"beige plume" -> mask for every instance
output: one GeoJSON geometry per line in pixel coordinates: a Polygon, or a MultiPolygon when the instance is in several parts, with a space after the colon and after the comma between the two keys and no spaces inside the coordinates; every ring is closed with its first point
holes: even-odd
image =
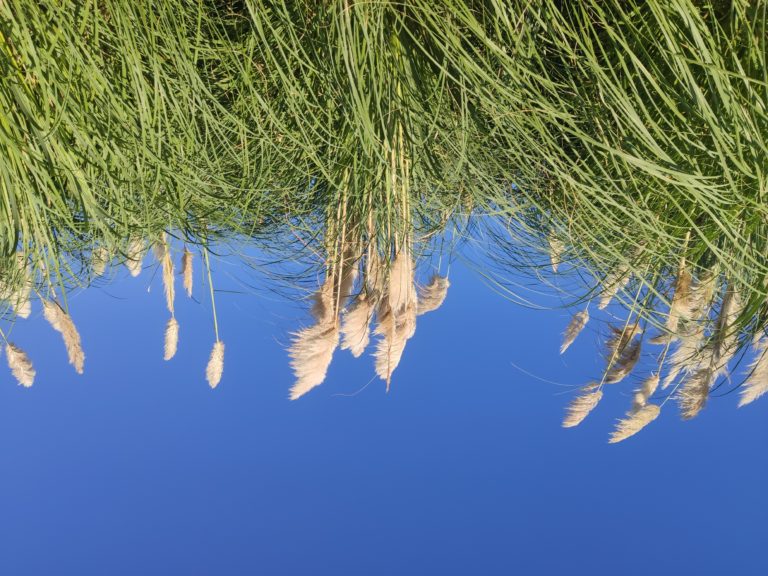
{"type": "Polygon", "coordinates": [[[618,354],[609,367],[605,379],[605,383],[617,383],[624,379],[633,369],[637,363],[640,357],[641,347],[641,340],[635,340],[624,347],[618,354]]]}
{"type": "Polygon", "coordinates": [[[397,256],[391,268],[388,289],[388,297],[389,305],[393,312],[396,316],[408,306],[415,292],[413,288],[414,280],[414,268],[410,252],[407,248],[401,250],[397,256]]]}
{"type": "Polygon", "coordinates": [[[130,240],[127,250],[125,266],[127,267],[131,276],[136,277],[141,273],[144,254],[145,244],[142,238],[135,237],[130,240]]]}
{"type": "Polygon", "coordinates": [[[92,251],[91,258],[91,264],[94,275],[98,277],[103,275],[105,273],[106,267],[110,260],[107,248],[103,246],[99,246],[92,251]]]}
{"type": "Polygon", "coordinates": [[[206,369],[206,378],[211,388],[216,388],[220,381],[221,380],[224,366],[224,343],[221,341],[217,341],[214,345],[206,369]]]}
{"type": "Polygon", "coordinates": [[[560,354],[563,354],[571,345],[589,321],[589,313],[588,308],[575,314],[572,318],[563,336],[563,341],[560,348],[560,354]]]}
{"type": "Polygon", "coordinates": [[[296,380],[290,392],[291,401],[299,398],[324,381],[335,350],[339,341],[339,329],[334,321],[322,323],[318,323],[295,334],[289,353],[296,380]]]}
{"type": "Polygon", "coordinates": [[[411,303],[396,317],[387,305],[378,312],[379,320],[376,333],[381,336],[374,354],[376,374],[386,382],[389,391],[392,374],[399,364],[407,342],[415,333],[417,309],[416,297],[412,296],[411,303]]]}
{"type": "Polygon", "coordinates": [[[568,428],[578,426],[587,416],[597,405],[601,399],[603,394],[599,388],[595,390],[595,385],[591,384],[582,388],[582,393],[573,400],[567,408],[566,416],[561,426],[568,428]]]}
{"type": "Polygon", "coordinates": [[[636,390],[634,398],[632,411],[637,411],[647,404],[648,401],[658,388],[660,377],[658,372],[651,375],[644,380],[640,388],[636,390]]]}
{"type": "Polygon", "coordinates": [[[156,259],[162,264],[162,278],[166,303],[169,311],[173,316],[174,312],[175,288],[174,283],[174,266],[170,251],[166,233],[163,233],[161,240],[154,244],[153,248],[156,259]]]}
{"type": "Polygon", "coordinates": [[[188,297],[192,297],[193,283],[193,256],[189,249],[185,246],[181,264],[183,281],[184,288],[188,297]]]}
{"type": "Polygon", "coordinates": [[[70,316],[55,302],[48,300],[43,300],[44,316],[55,330],[61,333],[67,351],[70,365],[73,365],[77,373],[82,374],[83,372],[85,356],[82,347],[80,336],[75,325],[70,316]]]}
{"type": "Polygon", "coordinates": [[[696,302],[692,297],[692,277],[685,267],[685,262],[683,259],[675,282],[674,293],[666,322],[666,328],[670,334],[675,334],[678,330],[680,320],[688,320],[693,314],[696,302]]]}
{"type": "Polygon", "coordinates": [[[554,273],[557,273],[559,265],[562,260],[562,256],[565,250],[565,244],[556,236],[553,230],[548,236],[549,254],[551,266],[554,273]]]}
{"type": "Polygon", "coordinates": [[[19,384],[25,387],[29,387],[33,385],[36,372],[31,361],[25,352],[10,342],[7,342],[5,349],[7,358],[8,365],[19,384]]]}
{"type": "Polygon", "coordinates": [[[164,360],[169,360],[174,357],[177,351],[179,336],[179,325],[175,317],[171,317],[168,321],[166,326],[164,338],[164,360]]]}
{"type": "Polygon", "coordinates": [[[683,419],[690,419],[696,416],[705,406],[708,398],[711,385],[716,379],[720,372],[715,370],[710,363],[693,371],[682,384],[677,394],[681,412],[683,419]]]}
{"type": "Polygon", "coordinates": [[[748,368],[749,375],[742,387],[740,391],[739,407],[749,404],[768,392],[768,339],[762,337],[756,346],[755,357],[748,368]]]}
{"type": "Polygon", "coordinates": [[[597,308],[601,310],[608,306],[608,305],[618,292],[626,286],[630,278],[629,269],[625,264],[608,273],[602,283],[603,287],[603,291],[597,308]]]}
{"type": "Polygon", "coordinates": [[[450,283],[446,277],[434,274],[431,279],[428,285],[422,288],[418,294],[418,315],[420,315],[437,310],[442,305],[445,300],[450,283]]]}
{"type": "Polygon", "coordinates": [[[660,406],[653,404],[646,404],[638,410],[630,413],[626,418],[621,420],[617,423],[616,428],[609,439],[609,443],[616,443],[624,440],[637,433],[657,418],[660,412],[660,406]]]}
{"type": "Polygon", "coordinates": [[[373,313],[373,302],[368,298],[366,294],[360,294],[353,305],[344,315],[341,329],[342,337],[341,349],[349,349],[354,357],[359,357],[368,345],[370,338],[370,324],[373,313]]]}

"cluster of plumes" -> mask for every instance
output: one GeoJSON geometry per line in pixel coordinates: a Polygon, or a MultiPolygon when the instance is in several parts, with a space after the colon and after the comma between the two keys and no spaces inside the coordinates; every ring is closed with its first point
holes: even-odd
{"type": "MultiPolygon", "coordinates": [[[[694,276],[686,260],[682,258],[670,289],[669,305],[661,334],[645,339],[644,328],[648,323],[647,316],[633,314],[621,325],[607,325],[610,332],[605,342],[605,367],[601,379],[584,386],[568,407],[562,426],[571,428],[582,422],[601,400],[604,386],[621,382],[631,374],[640,360],[643,342],[660,347],[655,370],[644,378],[633,394],[632,404],[625,417],[618,422],[610,438],[611,443],[622,441],[638,432],[658,417],[662,405],[651,402],[658,389],[672,388],[664,396],[676,399],[683,419],[693,418],[704,408],[711,391],[723,377],[730,377],[729,365],[744,342],[740,319],[745,305],[735,282],[713,268],[694,276]]],[[[753,340],[755,356],[747,371],[747,377],[741,388],[740,407],[768,392],[768,337],[759,333],[753,340]]],[[[621,267],[604,278],[604,289],[599,298],[599,309],[606,308],[614,296],[628,284],[631,274],[627,268],[621,267]]],[[[590,320],[588,306],[574,315],[564,333],[560,353],[568,349],[590,320]]]]}
{"type": "MultiPolygon", "coordinates": [[[[164,360],[169,361],[176,355],[179,339],[179,323],[175,315],[175,269],[167,234],[163,233],[153,246],[155,257],[160,265],[162,272],[163,291],[170,316],[166,324],[164,338],[164,360]]],[[[216,388],[221,381],[224,365],[224,343],[220,341],[217,334],[206,368],[206,380],[211,388],[216,388]]],[[[184,290],[188,297],[192,298],[193,286],[193,254],[185,244],[181,259],[181,273],[184,290]]],[[[126,263],[135,261],[129,257],[126,263]]]]}
{"type": "Polygon", "coordinates": [[[375,370],[389,391],[392,374],[399,364],[407,342],[415,333],[417,316],[435,310],[441,306],[446,296],[449,285],[448,279],[435,273],[427,285],[417,288],[415,277],[415,264],[410,247],[407,243],[390,262],[370,246],[364,255],[361,250],[352,245],[345,246],[336,258],[330,255],[324,282],[313,296],[312,314],[316,323],[294,334],[289,353],[296,380],[290,392],[290,399],[297,399],[324,381],[336,347],[350,350],[354,357],[361,356],[371,341],[371,331],[378,339],[374,350],[375,370]]]}
{"type": "MultiPolygon", "coordinates": [[[[16,253],[14,269],[0,280],[0,299],[9,305],[16,318],[28,319],[32,311],[31,295],[35,287],[35,278],[28,260],[20,253],[16,253]]],[[[54,330],[61,334],[66,350],[69,362],[79,375],[83,373],[85,358],[80,335],[70,315],[55,298],[52,287],[48,286],[49,297],[40,296],[44,316],[54,330]]],[[[34,383],[36,371],[28,354],[16,344],[8,340],[2,332],[7,362],[12,374],[21,386],[30,387],[34,383]]]]}
{"type": "MultiPolygon", "coordinates": [[[[167,234],[163,233],[152,245],[155,256],[162,270],[163,293],[170,316],[165,327],[163,354],[165,360],[173,359],[178,349],[179,337],[179,323],[175,315],[175,269],[167,234]]],[[[47,291],[48,297],[38,294],[43,310],[43,315],[53,329],[61,335],[70,363],[78,374],[83,374],[85,358],[80,335],[67,309],[56,298],[50,285],[47,291]]],[[[0,276],[0,301],[5,301],[17,318],[28,318],[32,310],[31,295],[35,287],[35,279],[26,258],[18,253],[13,270],[0,276]]],[[[6,339],[0,331],[5,341],[4,347],[9,368],[19,384],[28,387],[33,384],[36,372],[28,355],[20,347],[6,339]]],[[[140,275],[148,243],[137,236],[129,241],[122,262],[133,277],[140,275]]],[[[212,389],[218,385],[222,377],[224,361],[224,345],[217,336],[206,369],[206,378],[212,389]]],[[[96,246],[91,253],[91,268],[94,276],[102,276],[114,258],[104,246],[96,246]]],[[[181,274],[185,292],[191,299],[193,286],[193,255],[185,245],[181,259],[181,274]]]]}

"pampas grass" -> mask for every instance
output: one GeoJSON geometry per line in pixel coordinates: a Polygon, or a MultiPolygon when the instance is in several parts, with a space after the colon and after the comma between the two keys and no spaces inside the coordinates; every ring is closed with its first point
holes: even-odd
{"type": "Polygon", "coordinates": [[[595,389],[594,385],[588,385],[581,389],[583,393],[576,397],[568,406],[566,416],[562,424],[563,427],[567,428],[574,427],[580,424],[597,405],[600,401],[603,394],[600,388],[595,389]]]}
{"type": "Polygon", "coordinates": [[[392,312],[391,308],[380,313],[380,319],[376,331],[378,335],[382,336],[377,345],[374,355],[376,372],[379,377],[386,382],[386,389],[389,390],[392,374],[399,364],[407,341],[415,334],[416,324],[416,304],[414,295],[413,300],[398,317],[392,312]]]}
{"type": "Polygon", "coordinates": [[[110,259],[109,252],[105,246],[99,246],[93,250],[91,257],[91,263],[93,274],[97,277],[101,276],[105,273],[106,267],[110,259]]]}
{"type": "Polygon", "coordinates": [[[217,341],[214,345],[206,369],[206,378],[209,385],[212,389],[217,387],[222,377],[224,365],[224,343],[221,341],[217,341]]]}
{"type": "Polygon", "coordinates": [[[344,315],[341,330],[342,338],[341,349],[349,349],[353,356],[357,358],[362,354],[369,343],[370,339],[370,324],[373,314],[373,302],[364,294],[360,294],[357,298],[352,306],[344,315]]]}
{"type": "Polygon", "coordinates": [[[637,411],[646,405],[651,396],[654,394],[658,387],[660,379],[660,374],[656,372],[645,379],[640,388],[636,390],[633,402],[633,411],[637,411]]]}
{"type": "Polygon", "coordinates": [[[44,316],[53,328],[61,334],[67,351],[69,362],[75,369],[78,374],[83,374],[85,356],[82,348],[80,336],[74,323],[69,315],[56,302],[43,299],[44,316]]]}
{"type": "Polygon", "coordinates": [[[628,267],[624,265],[608,273],[602,283],[603,287],[603,291],[599,300],[598,309],[602,310],[606,308],[619,291],[627,285],[630,275],[628,267]]]}
{"type": "Polygon", "coordinates": [[[168,361],[174,357],[177,351],[179,336],[179,324],[175,317],[171,317],[167,322],[164,337],[164,360],[168,361]]]}
{"type": "Polygon", "coordinates": [[[640,358],[641,346],[641,341],[637,340],[628,344],[619,352],[618,356],[611,364],[605,377],[605,383],[617,383],[624,379],[634,368],[640,358]]]}
{"type": "Polygon", "coordinates": [[[318,323],[302,330],[294,335],[294,340],[289,353],[296,380],[290,391],[290,400],[296,400],[324,381],[335,350],[339,341],[339,331],[335,322],[329,323],[318,323]]]}
{"type": "Polygon", "coordinates": [[[29,387],[33,385],[36,372],[31,361],[25,352],[12,343],[7,341],[5,348],[8,365],[19,384],[25,387],[29,387]]]}
{"type": "Polygon", "coordinates": [[[755,347],[755,358],[748,367],[749,375],[741,388],[738,406],[742,407],[756,400],[760,397],[768,392],[768,340],[764,337],[760,339],[755,347]]]}
{"type": "Polygon", "coordinates": [[[589,321],[589,313],[588,308],[575,314],[569,324],[565,331],[560,349],[560,354],[563,354],[571,345],[589,321]]]}
{"type": "Polygon", "coordinates": [[[145,241],[141,238],[135,237],[130,240],[127,251],[125,265],[131,276],[136,277],[141,273],[145,246],[145,241]]]}
{"type": "Polygon", "coordinates": [[[185,246],[181,264],[181,271],[183,279],[183,286],[188,297],[192,297],[193,283],[193,256],[189,249],[185,246]]]}
{"type": "Polygon", "coordinates": [[[447,295],[447,292],[450,285],[449,279],[434,273],[429,284],[422,288],[418,293],[418,309],[417,314],[420,315],[437,310],[441,307],[447,295]]]}
{"type": "Polygon", "coordinates": [[[565,250],[565,244],[557,237],[553,230],[548,236],[547,240],[549,247],[550,264],[554,273],[558,272],[559,265],[561,262],[563,254],[565,250]]]}
{"type": "Polygon", "coordinates": [[[174,280],[174,266],[170,251],[170,247],[167,239],[167,235],[163,233],[162,239],[153,246],[156,259],[161,263],[162,269],[162,278],[167,308],[169,312],[173,315],[174,311],[175,289],[174,280]]]}
{"type": "Polygon", "coordinates": [[[394,314],[397,315],[408,305],[412,298],[414,293],[413,285],[414,279],[414,271],[413,262],[409,250],[403,249],[398,254],[391,268],[388,289],[388,297],[389,305],[394,314]]]}
{"type": "Polygon", "coordinates": [[[609,439],[609,443],[616,443],[624,440],[637,433],[650,423],[657,418],[660,412],[660,406],[652,404],[646,404],[639,410],[629,413],[627,417],[621,420],[617,423],[616,428],[609,439]]]}

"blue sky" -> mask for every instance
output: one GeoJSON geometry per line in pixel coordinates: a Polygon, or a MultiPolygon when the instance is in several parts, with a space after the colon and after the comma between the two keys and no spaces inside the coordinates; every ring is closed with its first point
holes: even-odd
{"type": "MultiPolygon", "coordinates": [[[[292,379],[285,350],[289,332],[307,319],[300,304],[284,302],[266,290],[218,295],[219,322],[226,349],[225,375],[217,391],[208,389],[203,374],[213,338],[209,307],[199,281],[195,291],[201,304],[178,297],[177,314],[181,327],[180,351],[170,363],[162,361],[162,337],[166,314],[158,280],[149,268],[136,280],[121,273],[116,283],[79,293],[69,302],[86,350],[86,373],[79,378],[67,364],[63,345],[38,312],[14,328],[13,338],[34,359],[38,373],[34,387],[24,391],[6,374],[0,382],[0,575],[159,575],[524,574],[529,575],[766,574],[768,398],[737,410],[735,394],[713,399],[697,420],[681,422],[673,402],[666,405],[656,423],[620,445],[607,445],[608,433],[630,404],[631,381],[608,388],[600,407],[576,430],[559,427],[570,388],[536,380],[514,366],[561,384],[582,384],[599,372],[594,327],[589,328],[563,358],[557,352],[566,312],[527,310],[500,297],[458,263],[451,270],[452,285],[442,310],[422,317],[394,377],[390,394],[373,377],[373,360],[337,352],[326,383],[295,403],[286,400],[292,379]]],[[[217,277],[226,289],[223,270],[242,276],[235,265],[218,265],[217,277]]]]}

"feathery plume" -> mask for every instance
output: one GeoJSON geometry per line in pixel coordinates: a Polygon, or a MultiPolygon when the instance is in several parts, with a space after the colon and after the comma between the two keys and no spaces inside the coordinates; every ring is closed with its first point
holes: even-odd
{"type": "Polygon", "coordinates": [[[762,337],[756,346],[755,357],[748,367],[749,375],[747,379],[741,388],[738,406],[741,407],[754,401],[768,392],[768,339],[762,337]]]}
{"type": "Polygon", "coordinates": [[[33,282],[31,272],[26,259],[22,253],[16,252],[16,260],[18,271],[20,278],[13,273],[10,274],[11,278],[10,281],[0,280],[0,300],[7,300],[17,316],[24,319],[28,318],[31,312],[31,305],[30,296],[33,282]]]}
{"type": "Polygon", "coordinates": [[[449,280],[445,277],[435,274],[428,285],[423,288],[418,294],[418,310],[417,314],[420,315],[437,310],[443,303],[447,295],[450,284],[449,280]]]}
{"type": "Polygon", "coordinates": [[[125,265],[132,277],[137,277],[141,272],[145,246],[144,241],[142,238],[135,237],[130,240],[127,251],[125,265]]]}
{"type": "Polygon", "coordinates": [[[11,342],[7,342],[5,349],[7,358],[8,365],[19,384],[25,387],[29,387],[33,384],[36,373],[32,363],[26,353],[11,342]]]}
{"type": "Polygon", "coordinates": [[[206,378],[211,388],[216,388],[220,381],[222,376],[224,364],[224,343],[221,341],[217,341],[214,345],[206,369],[206,378]]]}
{"type": "Polygon", "coordinates": [[[339,331],[335,322],[318,323],[302,330],[295,334],[289,353],[296,380],[290,391],[290,399],[295,400],[323,382],[339,340],[339,331]]]}
{"type": "Polygon", "coordinates": [[[600,310],[605,309],[618,292],[627,285],[630,276],[629,269],[625,264],[608,273],[602,283],[604,288],[598,306],[600,310]]]}
{"type": "Polygon", "coordinates": [[[184,288],[188,297],[192,297],[193,283],[193,256],[189,249],[185,246],[181,264],[182,269],[183,283],[184,288]]]}
{"type": "Polygon", "coordinates": [[[91,258],[91,265],[95,276],[98,277],[103,275],[109,262],[109,253],[106,247],[102,246],[99,246],[92,251],[91,258]]]}
{"type": "Polygon", "coordinates": [[[651,375],[644,380],[640,388],[636,390],[633,402],[632,413],[640,409],[647,404],[647,402],[654,393],[658,387],[660,379],[659,372],[651,375]]]}
{"type": "Polygon", "coordinates": [[[692,277],[685,267],[685,260],[683,259],[675,282],[674,293],[665,326],[669,333],[673,334],[677,332],[680,320],[688,320],[692,315],[695,302],[691,296],[692,277]]]}
{"type": "Polygon", "coordinates": [[[614,360],[608,370],[605,380],[606,383],[617,383],[624,379],[632,370],[639,360],[641,349],[641,341],[637,340],[628,344],[619,354],[614,360]]]}
{"type": "Polygon", "coordinates": [[[624,440],[637,433],[657,418],[660,412],[660,406],[653,404],[647,404],[636,411],[630,412],[626,418],[621,420],[617,423],[616,428],[609,439],[609,443],[616,443],[624,440]]]}
{"type": "Polygon", "coordinates": [[[166,303],[169,311],[173,316],[174,312],[175,288],[174,283],[174,266],[170,251],[170,247],[168,243],[166,233],[163,233],[161,240],[153,246],[156,259],[161,262],[162,268],[162,278],[166,303]]]}
{"type": "Polygon", "coordinates": [[[680,388],[677,394],[682,417],[686,420],[693,418],[705,407],[711,386],[719,374],[719,371],[713,368],[711,361],[706,365],[698,368],[689,375],[680,388]]]}
{"type": "Polygon", "coordinates": [[[341,329],[342,337],[341,349],[349,349],[354,357],[359,357],[368,345],[370,338],[370,331],[369,327],[373,312],[373,302],[368,298],[366,294],[360,294],[351,308],[344,315],[341,329]]]}
{"type": "Polygon", "coordinates": [[[566,416],[561,426],[568,428],[578,426],[587,416],[597,405],[601,399],[603,394],[599,388],[595,390],[593,385],[588,385],[582,389],[583,393],[576,397],[568,406],[566,416]]]}
{"type": "Polygon", "coordinates": [[[697,325],[694,331],[689,334],[681,335],[680,343],[672,354],[669,361],[670,369],[668,373],[665,377],[662,384],[662,389],[666,389],[681,373],[687,374],[695,370],[702,362],[701,348],[705,334],[703,326],[697,325]]]}
{"type": "Polygon", "coordinates": [[[68,356],[69,362],[75,369],[78,374],[83,374],[85,356],[82,347],[80,336],[75,325],[70,316],[55,302],[47,300],[43,300],[44,316],[55,330],[61,333],[68,356]]]}
{"type": "Polygon", "coordinates": [[[179,325],[175,317],[171,317],[168,321],[166,325],[164,341],[164,360],[169,360],[173,358],[177,351],[179,335],[179,325]]]}
{"type": "Polygon", "coordinates": [[[560,349],[560,354],[563,354],[571,345],[589,321],[589,313],[588,308],[579,312],[574,315],[565,331],[560,349]]]}
{"type": "Polygon", "coordinates": [[[413,273],[414,275],[413,262],[409,251],[407,248],[400,251],[395,260],[390,271],[388,295],[389,305],[395,315],[398,315],[409,303],[414,292],[413,285],[413,273]]]}
{"type": "Polygon", "coordinates": [[[561,262],[565,247],[564,243],[558,238],[553,229],[548,236],[549,254],[551,266],[554,273],[557,273],[559,265],[561,262]]]}
{"type": "Polygon", "coordinates": [[[388,391],[392,374],[399,364],[407,341],[415,334],[417,309],[417,304],[414,296],[411,301],[399,316],[395,316],[390,308],[379,312],[379,324],[376,329],[376,333],[382,337],[379,341],[374,355],[376,373],[381,379],[386,381],[388,391]]]}

